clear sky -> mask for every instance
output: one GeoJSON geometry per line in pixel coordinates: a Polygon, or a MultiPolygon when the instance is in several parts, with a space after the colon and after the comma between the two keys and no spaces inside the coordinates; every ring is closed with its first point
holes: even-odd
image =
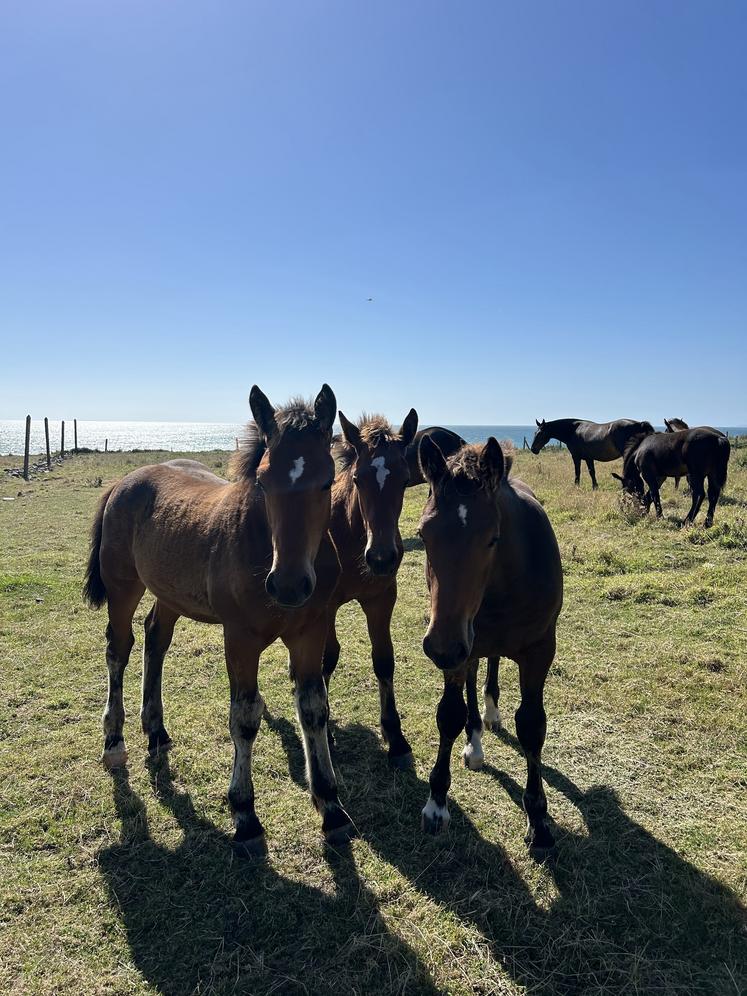
{"type": "Polygon", "coordinates": [[[0,7],[0,416],[244,420],[253,381],[275,401],[331,383],[346,414],[379,409],[398,421],[413,404],[423,420],[453,423],[527,423],[535,417],[683,417],[692,423],[746,424],[747,411],[747,4],[682,0],[533,2],[397,0],[322,2],[5,0],[0,7]]]}

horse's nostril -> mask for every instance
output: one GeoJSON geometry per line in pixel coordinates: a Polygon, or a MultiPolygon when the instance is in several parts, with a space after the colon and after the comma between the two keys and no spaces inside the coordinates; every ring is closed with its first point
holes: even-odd
{"type": "Polygon", "coordinates": [[[311,595],[313,591],[313,585],[310,577],[308,575],[304,577],[301,585],[301,589],[304,599],[308,599],[311,595]]]}
{"type": "Polygon", "coordinates": [[[274,576],[272,572],[270,572],[267,577],[265,583],[265,587],[267,594],[274,598],[275,598],[277,593],[276,588],[274,576]]]}

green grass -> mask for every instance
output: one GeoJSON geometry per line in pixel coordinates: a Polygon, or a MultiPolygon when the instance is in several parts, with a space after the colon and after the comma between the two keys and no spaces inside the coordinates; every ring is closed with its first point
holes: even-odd
{"type": "MultiPolygon", "coordinates": [[[[0,682],[0,991],[18,993],[415,993],[482,994],[739,993],[747,991],[747,925],[744,908],[747,861],[745,670],[747,651],[747,467],[741,450],[733,453],[728,490],[711,531],[679,529],[688,500],[665,485],[665,520],[641,519],[624,509],[602,466],[602,490],[574,489],[567,453],[517,454],[515,472],[534,487],[555,525],[563,556],[566,585],[557,656],[547,687],[548,738],[545,753],[549,808],[557,826],[558,855],[540,867],[525,853],[520,796],[526,770],[513,737],[485,736],[486,769],[469,773],[454,759],[450,833],[441,839],[423,839],[418,825],[437,742],[434,716],[441,682],[420,648],[427,610],[422,550],[414,535],[425,489],[409,491],[402,520],[407,549],[394,623],[398,700],[416,761],[415,772],[391,772],[377,732],[377,697],[362,612],[345,606],[337,625],[344,652],[331,691],[341,796],[361,833],[347,852],[327,851],[303,783],[303,759],[282,646],[264,654],[259,679],[270,713],[256,744],[257,810],[267,830],[270,858],[261,864],[233,857],[226,799],[232,752],[227,726],[228,696],[220,629],[182,620],[165,665],[165,717],[175,743],[169,762],[149,769],[138,725],[141,625],[150,602],[145,598],[135,620],[138,641],[125,682],[130,773],[112,778],[98,765],[105,688],[104,615],[86,609],[79,596],[90,522],[104,485],[161,454],[86,454],[31,482],[0,478],[0,531],[0,682]]],[[[502,668],[504,716],[519,703],[515,666],[506,660],[502,668]]],[[[226,471],[226,453],[200,455],[213,469],[226,471]]]]}

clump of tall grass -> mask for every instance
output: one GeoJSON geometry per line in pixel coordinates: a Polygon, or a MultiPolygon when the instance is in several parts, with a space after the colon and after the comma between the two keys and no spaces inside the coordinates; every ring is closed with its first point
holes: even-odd
{"type": "Polygon", "coordinates": [[[618,507],[620,515],[628,524],[632,525],[641,520],[647,514],[647,510],[640,500],[636,496],[626,492],[621,492],[618,498],[618,507]]]}

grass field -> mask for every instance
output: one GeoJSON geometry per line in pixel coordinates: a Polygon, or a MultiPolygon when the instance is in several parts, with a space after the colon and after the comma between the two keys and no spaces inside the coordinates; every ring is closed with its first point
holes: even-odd
{"type": "MultiPolygon", "coordinates": [[[[29,483],[1,476],[0,507],[0,676],[0,992],[9,993],[493,994],[747,993],[747,771],[745,687],[747,652],[747,449],[732,453],[729,484],[712,530],[678,528],[689,501],[666,484],[664,521],[640,520],[620,508],[617,486],[601,466],[602,490],[575,489],[567,453],[517,454],[514,473],[535,487],[555,526],[563,556],[566,586],[556,662],[547,686],[546,781],[558,839],[557,858],[539,867],[525,853],[520,795],[526,769],[512,734],[485,737],[485,770],[464,771],[455,750],[451,830],[442,838],[422,838],[419,822],[437,742],[434,714],[440,691],[439,675],[420,650],[427,610],[422,551],[414,534],[425,489],[408,492],[402,530],[407,545],[394,624],[398,700],[416,761],[414,772],[391,772],[377,732],[377,696],[362,613],[353,605],[342,610],[337,627],[344,651],[332,686],[341,797],[361,833],[347,851],[328,851],[304,787],[302,750],[287,677],[285,649],[277,644],[264,654],[259,681],[269,709],[254,752],[257,811],[268,832],[269,858],[264,864],[233,857],[226,797],[232,754],[228,730],[228,694],[220,629],[182,620],[163,672],[166,721],[175,745],[168,761],[149,767],[138,723],[141,625],[150,603],[145,598],[136,618],[138,640],[125,683],[130,770],[112,778],[98,763],[105,692],[104,615],[83,607],[79,590],[91,519],[105,484],[165,454],[82,455],[29,483]]],[[[515,666],[502,664],[503,712],[509,718],[518,703],[515,666]]],[[[227,454],[200,455],[214,470],[225,471],[227,454]]]]}

